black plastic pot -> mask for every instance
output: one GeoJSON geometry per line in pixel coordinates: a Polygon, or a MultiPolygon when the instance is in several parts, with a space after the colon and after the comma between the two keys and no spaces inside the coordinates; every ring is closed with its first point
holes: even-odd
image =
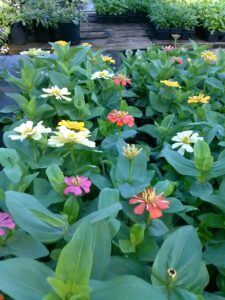
{"type": "Polygon", "coordinates": [[[220,35],[220,39],[221,41],[225,41],[225,32],[221,32],[220,35]]]}
{"type": "Polygon", "coordinates": [[[71,43],[71,45],[76,45],[80,43],[80,24],[77,25],[73,23],[59,23],[60,38],[65,41],[71,43]]]}
{"type": "Polygon", "coordinates": [[[212,35],[209,31],[206,35],[206,38],[208,42],[218,42],[220,38],[220,33],[218,32],[214,32],[212,35]]]}
{"type": "Polygon", "coordinates": [[[170,29],[156,29],[156,36],[158,40],[169,40],[171,37],[170,29]]]}
{"type": "Polygon", "coordinates": [[[183,29],[181,33],[181,35],[182,39],[186,40],[187,39],[193,38],[195,33],[195,30],[189,30],[183,29]]]}
{"type": "Polygon", "coordinates": [[[40,24],[34,28],[35,32],[36,40],[38,42],[47,43],[51,41],[54,41],[54,32],[53,28],[47,28],[43,26],[40,24]]]}
{"type": "Polygon", "coordinates": [[[22,24],[21,22],[17,22],[19,23],[14,23],[11,27],[10,42],[11,43],[17,45],[22,45],[26,43],[27,41],[27,34],[26,29],[22,24]]]}
{"type": "Polygon", "coordinates": [[[97,22],[103,24],[123,24],[127,22],[127,15],[97,15],[97,22]]]}

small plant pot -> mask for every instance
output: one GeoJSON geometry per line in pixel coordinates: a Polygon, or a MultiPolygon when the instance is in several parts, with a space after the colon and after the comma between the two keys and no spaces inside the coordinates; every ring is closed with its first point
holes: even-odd
{"type": "Polygon", "coordinates": [[[127,22],[127,15],[117,15],[119,16],[115,16],[115,23],[119,24],[123,24],[127,22]]]}
{"type": "Polygon", "coordinates": [[[116,19],[115,21],[116,16],[110,15],[97,15],[97,22],[103,24],[112,24],[116,23],[116,19]]]}
{"type": "Polygon", "coordinates": [[[206,36],[206,40],[209,42],[218,42],[220,38],[220,33],[219,32],[215,32],[212,34],[209,32],[207,32],[206,36]]]}
{"type": "Polygon", "coordinates": [[[156,36],[158,40],[169,40],[171,38],[170,29],[156,29],[156,36]]]}
{"type": "Polygon", "coordinates": [[[221,32],[220,35],[220,39],[221,41],[225,41],[225,32],[221,32]]]}
{"type": "Polygon", "coordinates": [[[47,43],[51,41],[54,41],[54,32],[52,28],[48,28],[44,27],[43,26],[39,24],[35,29],[35,34],[37,43],[38,42],[47,43]]]}
{"type": "Polygon", "coordinates": [[[195,33],[195,30],[189,30],[183,29],[181,33],[181,35],[182,39],[186,40],[187,39],[193,38],[195,33]]]}
{"type": "Polygon", "coordinates": [[[11,27],[11,32],[9,42],[16,45],[22,45],[26,44],[27,40],[27,34],[26,29],[22,24],[21,22],[17,22],[19,23],[14,23],[11,27]]]}
{"type": "Polygon", "coordinates": [[[72,46],[73,45],[76,45],[80,43],[80,24],[77,25],[73,23],[59,23],[59,27],[60,35],[61,39],[67,42],[70,42],[72,46]]]}

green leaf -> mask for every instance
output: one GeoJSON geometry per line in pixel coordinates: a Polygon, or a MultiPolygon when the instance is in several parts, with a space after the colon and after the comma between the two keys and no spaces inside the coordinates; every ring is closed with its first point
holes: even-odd
{"type": "Polygon", "coordinates": [[[130,253],[135,252],[135,245],[131,243],[131,241],[130,240],[120,239],[119,240],[119,246],[122,252],[125,253],[130,253]]]}
{"type": "Polygon", "coordinates": [[[0,290],[16,300],[22,300],[26,299],[39,300],[43,298],[49,291],[50,293],[50,287],[47,282],[46,278],[54,275],[53,271],[41,263],[28,258],[15,258],[11,259],[8,259],[0,262],[1,277],[0,284],[0,290]]]}
{"type": "Polygon", "coordinates": [[[208,283],[208,275],[207,270],[202,260],[202,248],[195,229],[190,226],[183,226],[171,234],[164,242],[157,255],[152,268],[152,283],[155,285],[160,286],[165,288],[168,294],[172,293],[176,293],[178,289],[181,289],[198,294],[202,292],[204,288],[208,283]],[[168,276],[168,268],[173,268],[176,272],[176,277],[173,279],[168,276]]]}
{"type": "Polygon", "coordinates": [[[93,291],[91,300],[106,300],[104,299],[111,300],[135,300],[139,299],[144,300],[165,300],[167,299],[158,288],[153,286],[145,281],[137,277],[128,275],[119,276],[108,281],[103,282],[99,281],[92,281],[91,284],[93,291]]]}
{"type": "Polygon", "coordinates": [[[92,268],[91,277],[92,279],[101,280],[105,280],[108,272],[108,269],[111,251],[111,237],[108,223],[105,219],[94,224],[93,225],[93,234],[94,232],[93,239],[93,264],[92,268]]]}
{"type": "Polygon", "coordinates": [[[62,238],[65,233],[67,229],[67,221],[63,220],[62,216],[55,214],[46,209],[39,201],[32,196],[24,193],[16,192],[11,192],[7,191],[6,194],[6,204],[16,223],[19,226],[26,232],[30,233],[33,237],[40,241],[45,242],[54,242],[62,238]],[[43,215],[47,217],[47,220],[40,219],[39,217],[35,216],[34,211],[39,212],[43,217],[43,215]],[[52,220],[54,220],[54,225],[51,225],[52,220]],[[51,221],[49,222],[49,217],[51,221]]]}
{"type": "Polygon", "coordinates": [[[54,190],[58,193],[62,194],[64,190],[65,186],[64,181],[64,176],[59,166],[55,165],[51,165],[46,169],[46,173],[49,180],[54,190]]]}
{"type": "Polygon", "coordinates": [[[221,242],[221,243],[209,245],[207,246],[206,247],[204,254],[204,258],[208,263],[212,264],[217,267],[221,268],[225,268],[225,242],[221,242]]]}
{"type": "Polygon", "coordinates": [[[211,78],[208,78],[205,82],[209,88],[213,89],[215,91],[224,92],[224,86],[222,82],[217,79],[213,77],[209,77],[211,78]]]}
{"type": "Polygon", "coordinates": [[[149,266],[142,263],[137,262],[137,261],[127,257],[119,256],[111,256],[110,259],[109,266],[109,270],[110,274],[113,274],[113,276],[127,275],[133,275],[145,280],[148,281],[150,280],[150,268],[149,266]]]}
{"type": "Polygon", "coordinates": [[[21,180],[22,174],[22,170],[20,166],[19,165],[16,165],[12,166],[6,166],[3,170],[5,174],[8,178],[11,181],[16,184],[21,180]]]}
{"type": "Polygon", "coordinates": [[[17,230],[14,234],[7,239],[4,247],[0,249],[0,256],[3,249],[3,252],[7,251],[7,255],[11,254],[12,255],[26,257],[36,259],[42,257],[47,256],[49,252],[45,246],[37,240],[28,234],[24,232],[17,230]]]}
{"type": "Polygon", "coordinates": [[[130,240],[133,245],[136,246],[143,242],[145,234],[145,230],[146,226],[143,224],[134,224],[130,229],[130,240]]]}
{"type": "Polygon", "coordinates": [[[20,158],[16,150],[15,149],[1,148],[0,149],[0,164],[4,167],[12,167],[16,165],[20,162],[20,158]]]}
{"type": "Polygon", "coordinates": [[[162,151],[162,153],[165,158],[170,165],[179,173],[183,175],[193,176],[196,177],[200,175],[200,173],[195,167],[194,162],[183,157],[182,155],[175,151],[170,150],[168,146],[166,146],[162,151]]]}
{"type": "Polygon", "coordinates": [[[211,152],[208,144],[204,141],[197,141],[194,146],[194,162],[197,169],[203,172],[207,172],[208,171],[212,168],[213,162],[213,157],[211,156],[211,152]]]}
{"type": "MultiPolygon", "coordinates": [[[[103,188],[100,193],[99,197],[98,210],[101,210],[105,208],[109,207],[114,204],[119,202],[119,191],[116,189],[107,188],[103,188]]],[[[116,217],[116,215],[113,216],[116,217]]]]}
{"type": "Polygon", "coordinates": [[[83,222],[79,227],[71,240],[63,249],[61,253],[57,264],[54,278],[48,278],[48,281],[55,291],[59,296],[65,295],[65,298],[69,296],[76,295],[82,293],[88,289],[89,293],[89,281],[92,267],[93,259],[92,243],[93,239],[93,231],[92,227],[89,222],[83,222]]]}

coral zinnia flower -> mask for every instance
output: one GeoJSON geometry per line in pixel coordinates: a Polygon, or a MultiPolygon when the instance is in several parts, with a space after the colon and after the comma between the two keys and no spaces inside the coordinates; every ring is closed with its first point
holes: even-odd
{"type": "Polygon", "coordinates": [[[73,99],[68,97],[67,96],[71,94],[66,87],[61,89],[56,85],[54,86],[50,88],[45,88],[41,89],[46,93],[40,96],[43,98],[54,97],[58,100],[63,100],[70,101],[73,99]]]}
{"type": "Polygon", "coordinates": [[[209,63],[215,63],[217,59],[217,57],[215,53],[211,51],[206,51],[201,54],[201,58],[205,61],[209,63]]]}
{"type": "Polygon", "coordinates": [[[42,125],[43,121],[40,121],[35,127],[32,121],[28,121],[25,123],[23,123],[19,126],[13,129],[13,131],[17,132],[19,134],[13,135],[9,135],[9,137],[13,140],[18,140],[23,141],[24,139],[28,139],[39,140],[42,138],[42,134],[50,133],[52,131],[51,128],[47,128],[42,125]]]}
{"type": "Polygon", "coordinates": [[[84,122],[72,121],[66,120],[62,120],[58,122],[59,127],[60,126],[64,126],[69,129],[80,131],[83,131],[88,129],[84,127],[84,122]]]}
{"type": "Polygon", "coordinates": [[[193,133],[192,129],[187,131],[179,132],[172,138],[172,141],[175,141],[171,148],[174,149],[179,148],[178,152],[182,155],[184,155],[185,150],[186,151],[190,153],[194,152],[193,151],[193,147],[191,145],[191,144],[195,144],[197,141],[202,140],[203,140],[203,137],[200,137],[198,133],[193,133]]]}
{"type": "Polygon", "coordinates": [[[156,189],[150,188],[149,188],[135,196],[129,200],[129,204],[139,204],[139,205],[135,207],[134,212],[136,214],[143,214],[145,210],[147,210],[151,219],[155,219],[159,218],[163,215],[162,214],[161,210],[165,210],[165,209],[169,208],[169,201],[165,199],[162,195],[156,195],[155,190],[156,189]]]}
{"type": "Polygon", "coordinates": [[[116,123],[117,126],[123,126],[127,124],[129,127],[133,127],[134,125],[134,120],[133,116],[131,116],[128,112],[124,111],[119,111],[115,110],[108,114],[107,118],[110,122],[115,123],[116,123]]]}
{"type": "Polygon", "coordinates": [[[191,96],[188,98],[188,102],[189,104],[194,103],[208,103],[209,99],[210,101],[210,96],[206,96],[202,93],[201,93],[197,96],[191,96]]]}
{"type": "Polygon", "coordinates": [[[74,176],[72,177],[65,177],[64,182],[69,186],[64,190],[64,194],[66,195],[69,193],[71,193],[78,196],[82,194],[83,192],[88,193],[90,192],[90,187],[92,184],[92,183],[87,177],[83,176],[74,176]]]}
{"type": "Polygon", "coordinates": [[[14,229],[16,225],[15,224],[12,219],[10,214],[6,212],[2,213],[1,211],[0,214],[0,236],[4,236],[5,234],[5,230],[2,228],[5,228],[14,229]]]}
{"type": "Polygon", "coordinates": [[[113,81],[115,85],[123,85],[121,86],[131,85],[131,80],[129,78],[122,74],[117,74],[117,75],[113,77],[113,81]]]}
{"type": "Polygon", "coordinates": [[[185,62],[179,57],[172,57],[171,60],[171,62],[175,62],[179,64],[183,64],[185,62]]]}
{"type": "Polygon", "coordinates": [[[109,56],[105,56],[101,55],[102,61],[108,63],[115,64],[115,59],[113,59],[113,58],[109,56]]]}
{"type": "Polygon", "coordinates": [[[0,300],[5,300],[5,298],[1,293],[0,296],[0,300]]]}
{"type": "Polygon", "coordinates": [[[181,88],[180,84],[176,81],[164,80],[162,80],[159,82],[169,87],[172,87],[181,88]]]}
{"type": "Polygon", "coordinates": [[[64,47],[64,46],[68,45],[68,42],[61,40],[60,41],[56,41],[55,44],[57,44],[64,47]]]}

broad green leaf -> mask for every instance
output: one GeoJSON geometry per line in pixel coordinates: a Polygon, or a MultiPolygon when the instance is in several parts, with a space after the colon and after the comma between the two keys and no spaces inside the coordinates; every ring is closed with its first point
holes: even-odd
{"type": "Polygon", "coordinates": [[[36,199],[32,196],[24,193],[16,192],[11,192],[7,191],[6,194],[6,204],[16,223],[19,226],[26,232],[30,233],[33,237],[40,241],[49,243],[54,242],[62,238],[65,233],[67,229],[67,221],[63,220],[62,216],[53,213],[47,209],[36,199]],[[39,212],[42,216],[44,215],[48,218],[44,220],[36,216],[34,211],[39,212]],[[53,219],[54,226],[49,221],[48,216],[52,222],[53,219]]]}
{"type": "Polygon", "coordinates": [[[0,249],[0,257],[2,251],[5,252],[5,255],[9,255],[9,254],[17,256],[31,258],[36,259],[42,257],[47,256],[49,252],[45,246],[40,242],[28,234],[24,232],[17,230],[14,234],[7,239],[4,247],[0,249]]]}
{"type": "Polygon", "coordinates": [[[125,275],[123,276],[119,276],[114,278],[109,281],[91,281],[91,285],[93,289],[92,296],[91,300],[106,300],[104,299],[111,300],[135,300],[139,299],[144,300],[165,300],[167,299],[158,288],[153,286],[147,282],[137,277],[129,275],[125,275]]]}
{"type": "Polygon", "coordinates": [[[207,262],[216,266],[217,267],[221,268],[225,268],[225,242],[220,242],[222,243],[207,245],[204,254],[204,258],[207,262]]]}
{"type": "Polygon", "coordinates": [[[0,149],[0,164],[4,167],[12,167],[16,165],[20,162],[20,158],[16,150],[15,149],[1,148],[0,149]]]}
{"type": "Polygon", "coordinates": [[[109,225],[107,221],[108,220],[103,220],[93,224],[93,264],[92,268],[91,277],[92,279],[101,280],[105,280],[108,272],[108,267],[110,258],[111,250],[111,235],[109,229],[109,225]]]}
{"type": "Polygon", "coordinates": [[[195,165],[197,169],[203,172],[207,172],[208,171],[212,168],[213,162],[213,158],[211,154],[210,149],[208,145],[205,141],[197,141],[194,146],[194,159],[195,165]]]}
{"type": "Polygon", "coordinates": [[[0,290],[7,294],[15,300],[22,300],[26,299],[39,300],[43,298],[45,294],[49,293],[51,289],[46,280],[48,276],[53,276],[53,271],[47,267],[42,263],[33,260],[29,258],[12,258],[0,262],[1,277],[0,284],[0,290]]]}
{"type": "Polygon", "coordinates": [[[195,167],[194,162],[183,157],[182,155],[175,151],[172,150],[171,151],[167,145],[163,150],[162,153],[165,158],[170,165],[179,173],[183,175],[193,176],[196,177],[200,175],[200,173],[195,167]]]}
{"type": "Polygon", "coordinates": [[[160,286],[165,288],[168,294],[172,293],[176,293],[178,288],[198,294],[202,292],[204,288],[208,283],[208,274],[205,266],[202,260],[202,248],[195,229],[190,226],[183,226],[171,234],[164,242],[157,255],[152,268],[152,283],[155,285],[160,286]],[[176,275],[174,279],[168,276],[168,271],[170,267],[176,271],[176,275]]]}
{"type": "Polygon", "coordinates": [[[57,264],[54,278],[48,278],[48,281],[55,291],[59,296],[65,295],[66,297],[79,294],[85,291],[87,289],[90,293],[89,286],[89,281],[92,267],[93,259],[92,243],[93,241],[93,231],[92,227],[89,222],[84,222],[79,226],[70,242],[64,247],[61,253],[57,264]]]}
{"type": "Polygon", "coordinates": [[[56,165],[52,165],[46,169],[46,173],[49,180],[52,186],[57,193],[62,194],[65,187],[64,180],[64,176],[60,168],[56,165]]]}

